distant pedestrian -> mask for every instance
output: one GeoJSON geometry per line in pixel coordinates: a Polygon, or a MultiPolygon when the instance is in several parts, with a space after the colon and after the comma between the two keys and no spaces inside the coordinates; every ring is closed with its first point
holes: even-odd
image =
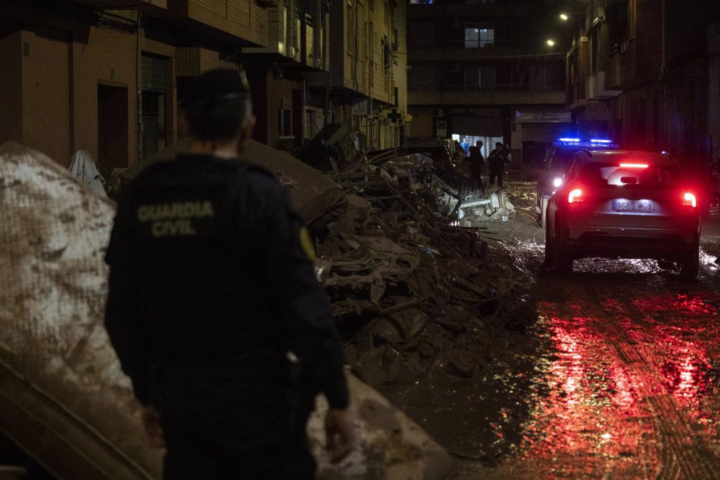
{"type": "Polygon", "coordinates": [[[509,161],[507,153],[502,143],[497,142],[496,147],[490,154],[488,158],[489,172],[490,176],[489,181],[490,184],[495,184],[495,180],[497,179],[497,184],[501,189],[503,186],[503,174],[506,165],[509,161]]]}
{"type": "Polygon", "coordinates": [[[456,164],[458,171],[462,172],[465,167],[465,160],[467,156],[466,152],[462,147],[459,141],[455,141],[454,144],[455,150],[454,155],[455,153],[456,164]]]}
{"type": "Polygon", "coordinates": [[[454,141],[455,149],[458,152],[464,154],[466,154],[465,150],[458,140],[454,141]]]}
{"type": "Polygon", "coordinates": [[[470,155],[469,159],[472,178],[480,183],[481,183],[481,179],[482,171],[484,163],[484,158],[481,150],[484,142],[478,141],[474,147],[470,147],[470,155]]]}

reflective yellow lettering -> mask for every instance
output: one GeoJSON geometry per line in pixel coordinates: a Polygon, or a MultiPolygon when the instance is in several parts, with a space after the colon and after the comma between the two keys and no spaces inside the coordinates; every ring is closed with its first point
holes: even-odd
{"type": "Polygon", "coordinates": [[[213,217],[214,215],[213,206],[212,208],[212,203],[208,201],[206,201],[202,206],[202,208],[199,215],[197,216],[208,217],[213,217]]]}
{"type": "Polygon", "coordinates": [[[137,217],[140,222],[145,222],[149,219],[148,216],[148,210],[149,210],[148,206],[143,205],[138,208],[137,213],[137,217]]]}
{"type": "Polygon", "coordinates": [[[165,237],[167,234],[166,222],[158,221],[154,221],[151,230],[152,236],[158,238],[165,237]]]}

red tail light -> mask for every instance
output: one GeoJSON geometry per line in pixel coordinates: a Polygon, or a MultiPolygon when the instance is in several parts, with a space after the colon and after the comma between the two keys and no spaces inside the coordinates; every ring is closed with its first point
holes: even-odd
{"type": "Polygon", "coordinates": [[[691,207],[696,208],[697,206],[697,202],[696,197],[694,194],[690,193],[684,193],[683,198],[682,205],[691,207]]]}
{"type": "Polygon", "coordinates": [[[649,167],[649,165],[648,164],[630,163],[621,163],[620,166],[622,168],[633,168],[644,169],[649,167]]]}
{"type": "Polygon", "coordinates": [[[583,201],[582,196],[582,191],[579,189],[574,189],[569,193],[568,198],[568,203],[576,203],[581,202],[583,201]]]}

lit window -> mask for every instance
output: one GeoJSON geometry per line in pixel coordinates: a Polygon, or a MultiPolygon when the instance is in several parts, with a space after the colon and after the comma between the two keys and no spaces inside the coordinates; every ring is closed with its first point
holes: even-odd
{"type": "Polygon", "coordinates": [[[495,39],[494,38],[494,28],[483,25],[475,25],[471,26],[466,26],[465,31],[465,48],[481,48],[494,46],[495,39]]]}

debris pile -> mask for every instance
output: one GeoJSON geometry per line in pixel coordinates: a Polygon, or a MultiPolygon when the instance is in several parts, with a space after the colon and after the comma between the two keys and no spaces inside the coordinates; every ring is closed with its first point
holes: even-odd
{"type": "MultiPolygon", "coordinates": [[[[347,357],[354,371],[375,388],[404,376],[423,375],[440,364],[451,374],[467,377],[478,371],[485,346],[495,333],[524,330],[537,319],[532,302],[516,289],[511,270],[491,263],[491,245],[501,242],[489,228],[488,220],[511,219],[515,211],[504,190],[496,188],[484,189],[443,160],[439,162],[422,154],[400,155],[394,148],[366,154],[358,147],[357,138],[343,128],[335,126],[324,131],[300,157],[323,173],[278,151],[252,141],[245,157],[276,173],[305,219],[316,241],[318,277],[323,281],[341,331],[347,339],[347,357]]],[[[189,147],[186,139],[124,173],[128,183],[149,163],[170,160],[189,147]]]]}
{"type": "MultiPolygon", "coordinates": [[[[150,480],[162,478],[162,451],[149,447],[142,427],[140,406],[135,399],[130,380],[124,375],[103,325],[108,270],[103,260],[116,210],[112,202],[96,193],[47,156],[14,143],[0,147],[0,342],[0,429],[57,478],[89,479],[150,480]]],[[[310,442],[319,464],[318,478],[344,480],[376,479],[405,480],[420,478],[435,480],[447,479],[454,467],[451,457],[417,425],[373,389],[349,375],[352,405],[357,417],[359,447],[341,464],[330,464],[326,454],[323,419],[317,411],[309,421],[310,442]]],[[[335,211],[344,200],[345,192],[316,171],[284,154],[277,158],[266,158],[273,171],[284,170],[295,181],[293,199],[314,228],[322,228],[327,211],[335,211]]],[[[327,410],[326,402],[318,400],[320,411],[327,410]]],[[[256,145],[254,151],[264,151],[256,145]]]]}
{"type": "Polygon", "coordinates": [[[485,352],[494,335],[509,331],[522,332],[537,319],[533,303],[516,289],[514,278],[505,270],[494,268],[491,259],[491,244],[499,241],[485,225],[471,227],[481,221],[512,216],[514,209],[504,191],[495,188],[487,192],[487,198],[465,199],[474,194],[470,182],[450,185],[433,172],[431,160],[421,155],[397,157],[388,151],[368,159],[363,158],[341,172],[328,174],[347,191],[347,211],[336,220],[314,231],[319,260],[317,270],[330,298],[338,325],[347,340],[346,355],[355,373],[374,387],[426,376],[437,367],[456,377],[470,378],[483,368],[485,352]]]}
{"type": "Polygon", "coordinates": [[[490,221],[507,221],[515,216],[516,212],[516,208],[510,200],[506,191],[496,186],[491,186],[486,192],[485,196],[478,198],[467,198],[457,206],[457,201],[450,200],[448,208],[457,208],[457,215],[460,226],[468,227],[490,221]]]}

